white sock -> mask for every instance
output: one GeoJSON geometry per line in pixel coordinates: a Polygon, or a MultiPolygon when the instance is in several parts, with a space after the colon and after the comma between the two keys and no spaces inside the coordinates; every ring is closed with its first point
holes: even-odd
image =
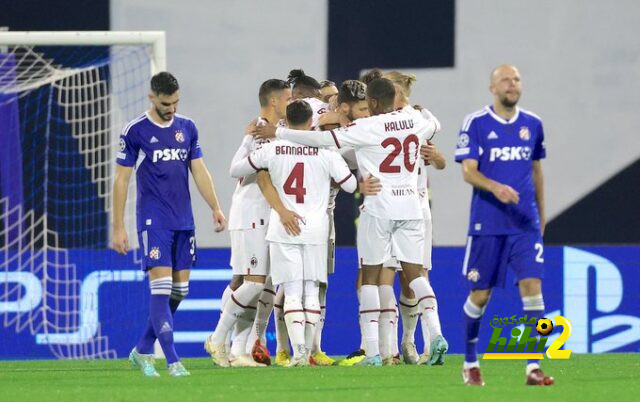
{"type": "Polygon", "coordinates": [[[442,335],[438,313],[437,302],[434,292],[426,278],[422,277],[418,277],[412,281],[409,285],[414,292],[420,304],[421,313],[426,316],[431,342],[437,336],[442,335]]]}
{"type": "Polygon", "coordinates": [[[268,277],[261,295],[258,301],[256,316],[250,333],[247,340],[247,354],[251,354],[255,342],[259,339],[262,344],[266,346],[266,342],[265,335],[270,315],[273,310],[273,304],[275,296],[275,292],[271,283],[270,277],[268,277]]]}
{"type": "Polygon", "coordinates": [[[320,319],[321,313],[319,298],[319,283],[315,281],[308,281],[304,280],[304,304],[303,302],[306,325],[305,326],[305,345],[307,350],[311,351],[317,330],[317,325],[320,319]]]}
{"type": "MultiPolygon", "coordinates": [[[[222,316],[222,312],[223,312],[226,305],[229,300],[230,296],[233,292],[233,291],[229,285],[227,285],[222,295],[221,300],[221,306],[220,310],[222,316]]],[[[226,336],[225,339],[224,343],[225,343],[226,350],[230,350],[232,335],[233,331],[229,331],[226,336]]]]}
{"type": "Polygon", "coordinates": [[[419,313],[419,307],[417,299],[414,298],[410,299],[401,294],[399,302],[400,308],[400,313],[402,320],[402,326],[403,330],[402,339],[402,343],[415,343],[415,339],[414,335],[416,330],[419,313]]]}
{"type": "Polygon", "coordinates": [[[319,300],[321,313],[318,321],[316,325],[316,330],[313,345],[311,351],[312,354],[314,354],[322,351],[321,344],[322,333],[324,325],[326,314],[326,304],[327,284],[320,287],[319,296],[319,300]]]}
{"type": "Polygon", "coordinates": [[[426,314],[421,314],[420,316],[420,320],[424,346],[423,349],[423,353],[428,354],[430,353],[430,349],[431,339],[430,331],[426,314]]]}
{"type": "Polygon", "coordinates": [[[365,351],[367,356],[370,357],[375,356],[380,354],[379,347],[379,327],[380,305],[378,290],[378,286],[374,285],[361,285],[361,303],[360,312],[363,322],[363,330],[365,342],[365,351]]]}
{"type": "MultiPolygon", "coordinates": [[[[363,317],[359,312],[358,318],[361,340],[359,349],[361,350],[365,350],[366,346],[364,325],[364,321],[363,317]]],[[[359,287],[357,290],[357,296],[358,300],[359,310],[362,310],[361,305],[361,290],[359,287]]]]}
{"type": "Polygon", "coordinates": [[[255,309],[246,309],[244,313],[239,317],[234,328],[233,340],[230,351],[230,354],[237,357],[246,353],[246,347],[247,339],[252,327],[256,311],[255,309]]]}
{"type": "Polygon", "coordinates": [[[284,310],[284,318],[286,323],[287,329],[293,348],[294,357],[300,357],[306,354],[305,339],[305,315],[301,298],[302,292],[302,280],[283,283],[285,293],[284,310]]]}
{"type": "Polygon", "coordinates": [[[219,344],[225,342],[227,335],[231,330],[240,316],[244,313],[246,309],[255,309],[258,298],[263,288],[263,284],[246,281],[230,295],[230,299],[226,304],[222,312],[215,330],[211,336],[214,343],[219,344]]]}
{"type": "Polygon", "coordinates": [[[395,315],[395,294],[392,286],[388,285],[378,285],[378,291],[380,303],[379,326],[379,345],[381,357],[384,359],[392,356],[391,343],[391,334],[393,330],[395,315]]]}
{"type": "Polygon", "coordinates": [[[274,312],[276,335],[276,352],[285,351],[289,352],[289,340],[287,326],[285,321],[284,312],[284,303],[285,299],[284,294],[284,287],[281,285],[278,290],[274,302],[274,312]]]}
{"type": "Polygon", "coordinates": [[[399,352],[398,339],[398,321],[399,317],[398,308],[396,304],[395,309],[395,313],[390,338],[391,356],[398,356],[400,351],[399,352]]]}

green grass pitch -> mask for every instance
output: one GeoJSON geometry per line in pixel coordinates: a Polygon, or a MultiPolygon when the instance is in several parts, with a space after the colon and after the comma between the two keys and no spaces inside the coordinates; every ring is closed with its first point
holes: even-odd
{"type": "Polygon", "coordinates": [[[433,401],[448,400],[477,402],[498,400],[527,401],[578,400],[583,402],[604,400],[611,401],[637,400],[640,390],[640,354],[606,354],[602,355],[574,355],[568,360],[543,360],[542,367],[546,373],[555,377],[556,385],[549,387],[528,387],[524,385],[524,362],[509,360],[481,362],[486,385],[482,388],[463,387],[461,379],[462,355],[448,356],[445,366],[346,367],[270,368],[224,369],[214,368],[207,359],[185,359],[184,364],[192,373],[192,377],[175,379],[168,376],[166,369],[160,369],[161,378],[143,378],[138,369],[131,368],[126,360],[96,361],[0,361],[0,401],[132,401],[213,401],[218,400],[251,401],[265,400],[276,401],[419,401],[433,401]]]}

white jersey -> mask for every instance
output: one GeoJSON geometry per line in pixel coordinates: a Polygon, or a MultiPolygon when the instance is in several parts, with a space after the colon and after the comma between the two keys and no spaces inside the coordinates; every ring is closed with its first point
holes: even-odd
{"type": "Polygon", "coordinates": [[[266,237],[268,241],[297,244],[327,244],[329,228],[327,210],[331,178],[349,192],[354,191],[357,185],[356,180],[339,154],[330,150],[304,146],[286,141],[276,141],[264,145],[235,166],[237,172],[246,173],[252,168],[256,171],[262,169],[268,169],[274,186],[285,207],[303,218],[300,224],[301,233],[297,237],[287,234],[276,211],[271,211],[271,220],[266,237]]]}
{"type": "MultiPolygon", "coordinates": [[[[427,168],[428,164],[423,160],[418,161],[418,184],[417,186],[420,199],[421,208],[425,211],[425,217],[431,217],[429,202],[428,185],[428,175],[427,168]]],[[[421,114],[425,119],[433,121],[435,125],[435,134],[441,130],[441,124],[439,121],[428,109],[424,108],[422,110],[418,111],[410,105],[406,105],[402,110],[408,113],[412,113],[421,114]]]]}
{"type": "Polygon", "coordinates": [[[417,189],[417,168],[419,145],[432,135],[436,128],[434,122],[401,110],[359,119],[348,126],[334,130],[315,133],[279,128],[275,131],[279,138],[313,146],[351,146],[355,149],[359,167],[363,176],[371,174],[379,178],[382,186],[381,192],[374,196],[366,197],[363,204],[363,211],[380,218],[395,220],[422,220],[423,216],[417,189]]]}
{"type": "MultiPolygon", "coordinates": [[[[270,207],[263,195],[257,183],[257,175],[255,171],[245,176],[239,177],[235,190],[232,196],[232,201],[229,215],[228,230],[238,230],[253,229],[268,225],[270,213],[270,207]]],[[[246,135],[232,160],[232,165],[237,162],[247,157],[250,153],[269,141],[267,140],[256,140],[251,135],[246,135]]],[[[258,118],[258,124],[265,124],[266,120],[258,118]]]]}
{"type": "Polygon", "coordinates": [[[321,116],[326,113],[329,109],[329,105],[326,103],[316,98],[303,98],[302,100],[308,103],[312,110],[312,129],[315,129],[321,116]]]}
{"type": "MultiPolygon", "coordinates": [[[[350,147],[346,147],[338,149],[334,147],[329,148],[329,149],[337,151],[344,160],[351,171],[354,171],[358,169],[357,162],[354,149],[350,147]]],[[[340,190],[338,187],[331,186],[329,197],[328,212],[332,212],[335,208],[335,200],[340,190]]]]}

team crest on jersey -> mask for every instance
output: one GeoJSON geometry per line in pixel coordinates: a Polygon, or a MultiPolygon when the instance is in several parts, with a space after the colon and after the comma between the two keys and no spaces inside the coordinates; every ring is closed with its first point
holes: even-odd
{"type": "Polygon", "coordinates": [[[480,279],[480,275],[477,269],[473,268],[467,274],[467,279],[470,281],[475,283],[476,282],[480,279]]]}
{"type": "Polygon", "coordinates": [[[254,268],[257,266],[258,262],[257,257],[256,259],[255,255],[251,258],[250,263],[251,267],[254,268]]]}
{"type": "Polygon", "coordinates": [[[179,130],[175,132],[175,138],[177,142],[181,143],[185,141],[184,135],[182,131],[179,130]]]}
{"type": "Polygon", "coordinates": [[[519,136],[523,141],[527,141],[530,139],[531,135],[529,130],[528,127],[524,126],[520,128],[519,132],[519,136]]]}
{"type": "Polygon", "coordinates": [[[458,138],[457,145],[459,148],[463,148],[468,146],[469,142],[469,137],[467,133],[461,133],[458,138]]]}
{"type": "Polygon", "coordinates": [[[120,138],[119,143],[119,147],[121,152],[125,150],[126,146],[125,140],[122,138],[120,138]]]}
{"type": "Polygon", "coordinates": [[[159,248],[160,247],[154,247],[149,251],[149,255],[148,255],[150,259],[157,260],[159,259],[161,254],[159,248]]]}

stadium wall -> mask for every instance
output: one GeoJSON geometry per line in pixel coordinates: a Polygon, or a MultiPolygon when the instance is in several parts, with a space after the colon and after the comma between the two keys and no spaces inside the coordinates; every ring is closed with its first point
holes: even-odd
{"type": "MultiPolygon", "coordinates": [[[[572,322],[573,334],[564,347],[576,353],[640,352],[640,247],[614,247],[547,247],[545,251],[546,276],[544,280],[544,293],[547,318],[562,314],[572,322]]],[[[99,333],[103,338],[103,343],[119,357],[126,356],[146,325],[148,306],[148,285],[138,266],[132,264],[130,258],[112,255],[96,255],[95,250],[74,250],[69,253],[69,262],[74,263],[80,284],[73,288],[82,307],[72,321],[79,324],[70,329],[67,338],[81,343],[83,339],[89,340],[99,333]]],[[[176,315],[174,336],[180,356],[204,356],[202,342],[213,329],[219,318],[220,297],[231,276],[228,249],[205,249],[198,252],[198,266],[192,273],[189,297],[181,305],[176,315]]],[[[0,359],[21,359],[52,358],[51,346],[40,332],[31,332],[28,319],[40,306],[38,295],[43,294],[39,279],[26,273],[10,274],[0,276],[0,287],[9,289],[22,286],[23,292],[9,292],[22,298],[0,302],[0,317],[6,325],[0,326],[0,359]]],[[[336,272],[330,279],[327,307],[327,317],[323,337],[323,348],[330,354],[348,354],[359,346],[358,309],[354,286],[357,256],[354,248],[340,248],[337,253],[336,272]]],[[[464,252],[462,247],[440,247],[433,250],[434,269],[430,276],[437,295],[443,331],[449,342],[451,353],[462,353],[464,348],[462,308],[467,292],[466,280],[460,275],[464,252]]],[[[490,323],[496,314],[500,317],[521,316],[521,303],[512,278],[508,276],[505,290],[496,290],[483,319],[479,347],[485,347],[492,332],[490,323]]],[[[267,336],[271,351],[275,346],[275,334],[271,324],[267,336]]],[[[58,337],[66,338],[64,333],[57,333],[58,337]]],[[[421,336],[416,334],[419,345],[421,336]]]]}
{"type": "MultiPolygon", "coordinates": [[[[634,95],[640,91],[640,41],[633,22],[640,18],[640,3],[632,0],[619,0],[614,7],[607,3],[593,3],[586,8],[581,0],[525,2],[459,0],[455,2],[420,2],[399,2],[396,9],[439,21],[455,10],[455,30],[438,30],[439,34],[416,34],[389,46],[353,27],[383,31],[366,23],[378,21],[378,7],[356,7],[353,2],[279,0],[267,2],[194,2],[188,6],[171,1],[111,0],[111,29],[162,29],[168,32],[169,67],[181,80],[183,91],[181,110],[199,122],[207,162],[214,173],[223,205],[228,210],[234,183],[227,175],[229,162],[239,142],[246,122],[257,113],[256,88],[264,78],[285,76],[291,67],[302,67],[315,77],[341,79],[344,72],[374,67],[368,63],[411,71],[418,76],[412,99],[431,108],[445,127],[435,143],[449,158],[450,164],[443,172],[432,171],[434,238],[439,245],[461,245],[465,242],[470,189],[462,180],[459,167],[451,161],[458,129],[464,116],[490,102],[488,72],[497,64],[507,62],[520,66],[525,90],[520,104],[543,117],[547,138],[548,157],[545,163],[547,212],[551,219],[548,236],[555,242],[637,242],[639,234],[623,222],[640,221],[640,209],[611,208],[612,226],[618,235],[612,239],[590,225],[575,225],[599,215],[598,203],[590,203],[573,219],[554,220],[640,157],[640,142],[635,139],[635,130],[640,124],[640,98],[634,95]],[[453,57],[419,57],[433,48],[434,41],[455,43],[453,57]],[[353,56],[353,46],[375,46],[375,54],[367,58],[353,56]],[[398,46],[416,58],[399,57],[398,46]]],[[[229,246],[228,235],[211,236],[212,226],[206,204],[195,196],[199,243],[205,246],[229,246]]],[[[627,178],[615,189],[622,191],[635,183],[627,178]]],[[[351,221],[341,228],[352,238],[351,221]]],[[[388,24],[403,23],[401,19],[389,18],[388,24]]]]}

